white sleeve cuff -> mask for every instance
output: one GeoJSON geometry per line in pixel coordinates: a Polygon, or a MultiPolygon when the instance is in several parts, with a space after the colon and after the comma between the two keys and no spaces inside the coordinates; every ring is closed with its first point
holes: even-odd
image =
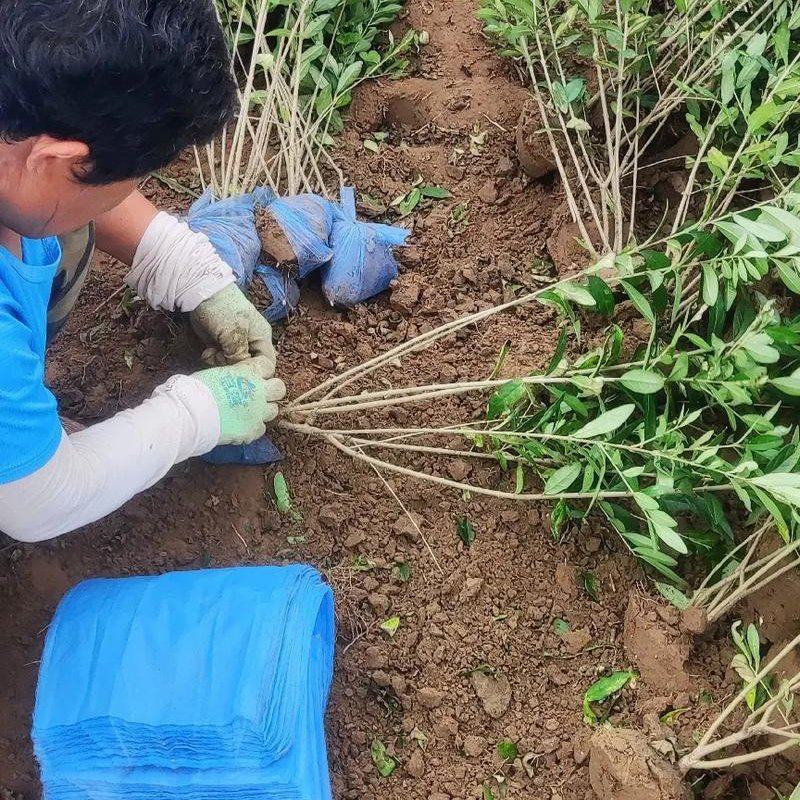
{"type": "Polygon", "coordinates": [[[168,310],[192,311],[201,303],[235,281],[231,268],[220,257],[207,237],[202,233],[192,231],[186,223],[165,212],[159,212],[152,221],[145,232],[136,251],[131,268],[125,279],[126,283],[153,308],[168,310]]]}

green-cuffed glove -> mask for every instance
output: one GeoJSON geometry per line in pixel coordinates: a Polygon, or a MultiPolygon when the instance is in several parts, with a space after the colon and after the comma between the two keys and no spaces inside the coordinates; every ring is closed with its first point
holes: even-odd
{"type": "Polygon", "coordinates": [[[275,419],[278,413],[277,402],[285,396],[286,388],[282,380],[275,378],[267,379],[274,369],[274,363],[263,357],[257,357],[234,365],[212,368],[198,372],[193,375],[210,389],[218,407],[220,420],[220,444],[249,444],[265,434],[265,423],[275,419]]]}
{"type": "Polygon", "coordinates": [[[202,354],[202,360],[212,366],[237,363],[254,356],[272,364],[271,372],[263,377],[267,378],[274,374],[276,358],[270,325],[236,285],[231,284],[203,302],[189,314],[193,328],[208,347],[202,354]]]}

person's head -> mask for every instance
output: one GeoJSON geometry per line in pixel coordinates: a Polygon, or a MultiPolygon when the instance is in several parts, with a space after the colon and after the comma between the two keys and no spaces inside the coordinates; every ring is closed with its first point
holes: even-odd
{"type": "Polygon", "coordinates": [[[136,180],[169,164],[184,147],[209,141],[230,117],[234,108],[235,92],[229,58],[211,0],[0,0],[0,223],[24,236],[37,237],[70,232],[118,204],[135,186],[136,180]]]}

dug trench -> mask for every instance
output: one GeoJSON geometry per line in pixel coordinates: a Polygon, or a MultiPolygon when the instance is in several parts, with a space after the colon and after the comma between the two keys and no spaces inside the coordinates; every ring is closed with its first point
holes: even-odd
{"type": "MultiPolygon", "coordinates": [[[[338,625],[336,672],[326,725],[336,800],[438,800],[498,797],[550,800],[587,798],[593,785],[605,798],[682,797],[690,790],[668,770],[670,755],[687,746],[739,686],[725,623],[694,641],[681,632],[677,612],[653,598],[644,576],[613,534],[590,523],[558,543],[551,538],[548,507],[468,497],[358,465],[322,442],[280,432],[277,438],[288,457],[282,467],[299,517],[280,516],[271,498],[272,470],[186,463],[109,518],[58,541],[32,546],[0,542],[0,781],[3,799],[40,797],[29,736],[38,662],[49,619],[63,591],[83,578],[240,564],[307,561],[326,573],[336,592],[338,625]],[[640,732],[597,742],[590,760],[591,728],[584,724],[581,705],[584,690],[605,671],[636,668],[641,677],[623,690],[607,717],[614,726],[640,732]],[[369,751],[378,738],[398,764],[389,778],[378,774],[369,751]],[[506,764],[495,747],[501,740],[515,743],[519,756],[506,764]],[[468,519],[476,535],[470,547],[458,536],[458,519],[468,519]],[[394,615],[401,621],[392,637],[379,624],[394,615]]],[[[327,308],[312,278],[304,288],[301,309],[278,333],[279,370],[294,397],[342,370],[446,321],[505,300],[545,275],[566,271],[582,255],[564,231],[566,214],[557,180],[530,177],[519,167],[516,125],[528,93],[482,37],[471,0],[409,0],[405,23],[430,34],[412,78],[367,84],[357,92],[346,132],[334,153],[345,175],[368,200],[359,211],[382,218],[418,177],[449,190],[451,198],[424,201],[403,224],[414,225],[411,244],[401,255],[401,276],[391,293],[346,313],[327,308]],[[387,133],[374,153],[362,143],[378,130],[387,133]]],[[[197,369],[197,344],[184,324],[123,295],[106,300],[121,284],[122,266],[99,259],[68,328],[51,349],[47,377],[66,414],[89,424],[142,400],[167,375],[197,369]]],[[[534,306],[491,319],[392,370],[395,385],[448,381],[488,375],[505,342],[510,347],[502,375],[543,367],[555,349],[557,320],[547,308],[534,306]]],[[[768,799],[776,789],[788,795],[800,776],[789,760],[777,759],[695,784],[701,797],[768,799]]],[[[188,158],[172,169],[170,187],[152,178],[144,190],[162,206],[181,213],[192,199],[174,187],[200,188],[188,158]]],[[[385,411],[381,420],[436,422],[480,413],[480,404],[452,400],[442,405],[385,411]]],[[[458,480],[470,477],[469,462],[427,460],[428,470],[458,480]]]]}

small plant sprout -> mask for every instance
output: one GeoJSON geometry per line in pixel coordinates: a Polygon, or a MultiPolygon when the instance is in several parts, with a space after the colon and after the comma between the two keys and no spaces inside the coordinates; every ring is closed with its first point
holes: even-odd
{"type": "Polygon", "coordinates": [[[519,753],[517,745],[513,741],[507,740],[503,740],[497,744],[497,752],[502,761],[507,762],[513,762],[518,757],[519,753]]]}
{"type": "Polygon", "coordinates": [[[474,543],[476,536],[475,528],[468,518],[462,516],[457,519],[457,533],[466,548],[469,548],[474,543]]]}
{"type": "Polygon", "coordinates": [[[424,184],[420,177],[407,193],[400,195],[393,200],[391,204],[402,218],[411,214],[424,199],[437,200],[447,199],[451,197],[450,192],[446,189],[439,186],[424,184]]]}
{"type": "MultiPolygon", "coordinates": [[[[742,679],[745,685],[750,686],[761,665],[761,645],[758,630],[754,624],[749,624],[743,636],[741,629],[741,621],[736,621],[731,628],[731,635],[738,651],[734,657],[731,666],[742,679]]],[[[767,677],[753,686],[745,697],[745,702],[751,712],[763,705],[770,693],[770,678],[767,677]]]]}

